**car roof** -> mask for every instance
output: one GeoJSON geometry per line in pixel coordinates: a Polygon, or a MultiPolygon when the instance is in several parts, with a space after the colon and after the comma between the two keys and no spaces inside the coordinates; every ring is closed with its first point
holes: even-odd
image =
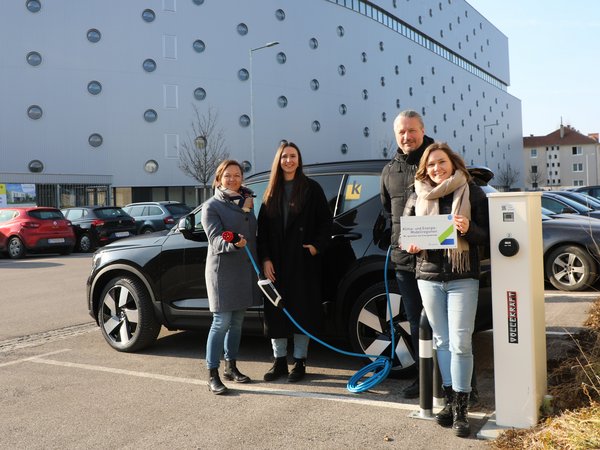
{"type": "Polygon", "coordinates": [[[164,205],[175,204],[179,204],[183,205],[184,203],[177,201],[147,201],[145,202],[139,202],[129,203],[124,207],[143,205],[164,205]]]}
{"type": "Polygon", "coordinates": [[[23,211],[38,210],[42,209],[47,210],[57,210],[61,211],[58,208],[50,206],[8,206],[4,207],[0,207],[0,210],[18,210],[23,211]]]}
{"type": "MultiPolygon", "coordinates": [[[[386,164],[390,164],[394,159],[371,159],[367,160],[357,160],[321,163],[304,165],[303,172],[307,175],[323,175],[337,173],[374,173],[372,172],[380,173],[386,164]]],[[[468,166],[467,168],[472,175],[487,183],[494,177],[494,173],[489,168],[481,166],[468,166]]],[[[254,174],[246,178],[245,182],[261,181],[269,178],[270,174],[270,170],[254,174]]]]}

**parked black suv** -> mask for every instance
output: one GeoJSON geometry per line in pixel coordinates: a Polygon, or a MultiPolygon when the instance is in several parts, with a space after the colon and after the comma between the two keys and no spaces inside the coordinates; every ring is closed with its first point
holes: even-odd
{"type": "Polygon", "coordinates": [[[121,208],[112,206],[85,206],[81,207],[72,207],[61,210],[65,217],[72,222],[76,237],[76,250],[83,252],[89,252],[99,247],[123,238],[134,236],[136,233],[136,227],[134,219],[126,213],[121,208]]]}
{"type": "Polygon", "coordinates": [[[158,202],[141,202],[129,204],[122,208],[123,210],[134,218],[136,222],[137,234],[142,234],[151,233],[156,231],[169,230],[178,222],[180,218],[193,211],[188,205],[175,201],[160,201],[158,202]]]}
{"type": "MultiPolygon", "coordinates": [[[[211,316],[208,307],[204,270],[207,250],[206,236],[200,224],[200,206],[191,213],[196,228],[187,240],[183,234],[185,218],[166,235],[137,236],[100,249],[93,257],[92,272],[87,282],[88,309],[92,317],[96,319],[107,342],[116,350],[130,352],[139,350],[153,343],[162,325],[170,329],[192,329],[210,326],[211,316]]],[[[328,319],[323,338],[327,340],[334,338],[350,344],[355,352],[389,355],[391,339],[384,282],[384,266],[391,233],[389,220],[383,215],[380,199],[380,174],[387,160],[367,160],[304,166],[305,173],[322,185],[334,217],[331,242],[326,254],[324,283],[325,301],[323,306],[328,319]]],[[[415,367],[410,341],[410,334],[391,264],[389,279],[396,347],[394,366],[396,375],[415,367]]],[[[491,291],[483,287],[480,297],[477,324],[478,331],[491,328],[491,291]]],[[[257,194],[255,206],[257,213],[270,174],[266,172],[248,178],[245,184],[257,194]]],[[[245,323],[248,331],[262,332],[261,307],[249,309],[245,323]]]]}

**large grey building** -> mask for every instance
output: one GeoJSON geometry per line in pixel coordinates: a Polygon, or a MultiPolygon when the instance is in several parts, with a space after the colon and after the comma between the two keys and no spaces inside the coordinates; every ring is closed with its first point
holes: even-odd
{"type": "Polygon", "coordinates": [[[468,164],[485,165],[498,172],[508,162],[522,173],[521,101],[508,93],[509,77],[508,39],[464,0],[382,0],[376,1],[334,0],[26,0],[3,2],[0,26],[0,184],[35,184],[38,203],[62,206],[86,203],[126,203],[131,201],[171,199],[195,204],[197,182],[179,169],[179,152],[184,145],[193,145],[195,113],[216,112],[230,156],[247,163],[250,173],[269,169],[277,144],[283,139],[294,141],[302,149],[305,163],[388,157],[396,150],[391,123],[400,109],[415,109],[424,115],[427,135],[445,141],[462,154],[468,164]]]}

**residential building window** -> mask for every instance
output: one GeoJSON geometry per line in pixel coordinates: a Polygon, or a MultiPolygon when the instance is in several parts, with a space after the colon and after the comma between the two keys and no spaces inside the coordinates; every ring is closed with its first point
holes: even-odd
{"type": "Polygon", "coordinates": [[[580,146],[576,146],[572,147],[572,155],[582,155],[582,147],[580,146]]]}
{"type": "Polygon", "coordinates": [[[583,163],[574,163],[573,166],[573,172],[583,172],[583,163]]]}
{"type": "Polygon", "coordinates": [[[538,154],[537,156],[537,149],[531,149],[530,152],[530,157],[533,158],[537,158],[538,154]]]}
{"type": "Polygon", "coordinates": [[[536,166],[531,166],[531,173],[537,173],[538,171],[537,172],[538,167],[536,166]]]}

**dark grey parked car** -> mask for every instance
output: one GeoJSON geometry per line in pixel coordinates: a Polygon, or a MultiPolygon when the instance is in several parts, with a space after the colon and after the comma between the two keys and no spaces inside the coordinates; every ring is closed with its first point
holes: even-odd
{"type": "Polygon", "coordinates": [[[122,209],[136,220],[137,234],[142,234],[151,233],[157,231],[170,230],[181,218],[193,210],[186,204],[174,201],[160,201],[158,202],[141,202],[128,204],[122,209]]]}

